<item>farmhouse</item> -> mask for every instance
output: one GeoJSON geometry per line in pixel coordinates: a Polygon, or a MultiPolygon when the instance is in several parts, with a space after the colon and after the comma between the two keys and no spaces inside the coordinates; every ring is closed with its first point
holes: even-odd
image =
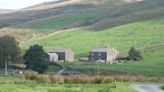
{"type": "Polygon", "coordinates": [[[50,57],[50,60],[55,61],[53,60],[63,61],[61,60],[66,61],[72,62],[73,60],[74,62],[74,52],[70,49],[66,49],[62,48],[64,49],[54,49],[49,52],[48,53],[50,57]],[[55,54],[56,54],[56,55],[55,56],[55,54]],[[57,58],[57,59],[56,60],[56,58],[57,58]]]}
{"type": "Polygon", "coordinates": [[[94,49],[90,51],[89,58],[90,61],[99,61],[97,60],[102,61],[105,63],[115,63],[116,61],[117,56],[118,58],[119,53],[116,49],[112,48],[94,48],[94,49]]]}

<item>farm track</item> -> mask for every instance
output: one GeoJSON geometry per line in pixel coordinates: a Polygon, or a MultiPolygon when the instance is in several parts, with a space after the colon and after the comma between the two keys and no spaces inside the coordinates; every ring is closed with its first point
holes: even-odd
{"type": "Polygon", "coordinates": [[[163,92],[164,92],[164,91],[163,91],[160,89],[160,85],[154,84],[146,84],[142,85],[134,85],[130,87],[138,92],[163,92]]]}
{"type": "MultiPolygon", "coordinates": [[[[61,30],[50,33],[48,35],[40,37],[41,38],[36,38],[35,40],[33,39],[26,41],[27,42],[36,41],[45,39],[60,33],[65,32],[69,32],[77,29],[79,28],[73,28],[71,29],[65,30],[61,30]]],[[[26,42],[21,42],[24,43],[26,42]]]]}

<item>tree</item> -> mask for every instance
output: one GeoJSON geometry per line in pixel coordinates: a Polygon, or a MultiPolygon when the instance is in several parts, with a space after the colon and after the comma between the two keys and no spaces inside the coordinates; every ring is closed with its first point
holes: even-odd
{"type": "Polygon", "coordinates": [[[6,71],[5,72],[7,76],[7,67],[9,62],[16,62],[20,61],[20,49],[18,45],[20,44],[12,37],[6,36],[2,37],[0,37],[0,67],[4,68],[5,66],[6,71]]]}
{"type": "Polygon", "coordinates": [[[36,71],[40,73],[44,73],[48,68],[48,62],[49,58],[48,54],[44,52],[43,47],[38,45],[33,45],[35,46],[31,46],[26,52],[23,58],[25,60],[26,68],[29,69],[36,71]]]}
{"type": "Polygon", "coordinates": [[[142,55],[141,55],[140,51],[137,51],[134,47],[130,47],[132,48],[130,49],[128,55],[129,53],[129,58],[130,60],[134,60],[139,61],[143,59],[142,55]]]}

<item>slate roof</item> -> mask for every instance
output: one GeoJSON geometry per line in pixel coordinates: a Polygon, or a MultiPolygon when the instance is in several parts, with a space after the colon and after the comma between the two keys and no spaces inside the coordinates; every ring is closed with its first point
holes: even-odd
{"type": "Polygon", "coordinates": [[[116,49],[112,48],[95,48],[90,51],[92,52],[110,52],[111,54],[115,54],[119,53],[116,49]]]}
{"type": "Polygon", "coordinates": [[[66,52],[71,50],[72,49],[62,48],[56,48],[58,49],[53,49],[49,51],[49,53],[58,52],[66,52]]]}

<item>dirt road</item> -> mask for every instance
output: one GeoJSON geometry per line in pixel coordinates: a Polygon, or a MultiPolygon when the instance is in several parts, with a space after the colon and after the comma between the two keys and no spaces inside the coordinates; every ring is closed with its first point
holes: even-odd
{"type": "Polygon", "coordinates": [[[163,91],[160,89],[160,85],[154,84],[146,84],[142,85],[132,85],[131,88],[132,88],[138,92],[160,92],[164,92],[164,91],[163,91]]]}

